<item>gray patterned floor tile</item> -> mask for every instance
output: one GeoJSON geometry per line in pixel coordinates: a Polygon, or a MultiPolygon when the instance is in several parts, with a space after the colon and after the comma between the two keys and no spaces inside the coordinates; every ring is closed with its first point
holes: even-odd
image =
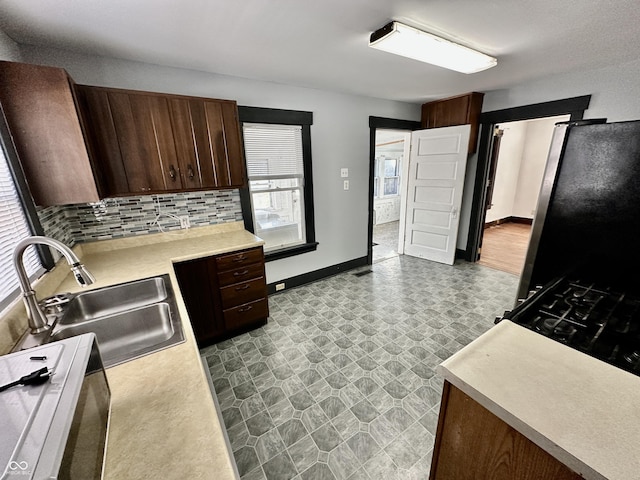
{"type": "Polygon", "coordinates": [[[304,410],[314,404],[315,402],[312,396],[308,392],[307,390],[301,390],[288,398],[293,407],[298,410],[304,410]]]}
{"type": "Polygon", "coordinates": [[[330,386],[335,389],[339,389],[349,384],[349,380],[340,372],[335,372],[325,378],[325,379],[330,386]]]}
{"type": "Polygon", "coordinates": [[[268,480],[289,480],[296,476],[298,473],[294,464],[288,454],[285,450],[262,465],[265,475],[268,480]]]}
{"type": "Polygon", "coordinates": [[[262,464],[266,462],[285,449],[282,438],[277,429],[272,429],[259,437],[256,443],[255,448],[258,458],[262,464]]]}
{"type": "Polygon", "coordinates": [[[400,438],[393,441],[384,449],[387,454],[394,462],[397,466],[403,469],[409,469],[420,459],[420,455],[413,449],[411,444],[404,439],[400,438]]]}
{"type": "Polygon", "coordinates": [[[360,422],[351,411],[347,409],[343,412],[331,420],[331,422],[336,429],[344,439],[349,438],[359,430],[359,426],[360,422]]]}
{"type": "Polygon", "coordinates": [[[435,372],[437,365],[490,328],[495,315],[512,306],[518,280],[515,276],[461,261],[449,266],[404,256],[398,256],[373,264],[370,274],[359,277],[347,272],[269,297],[271,318],[266,326],[201,350],[206,359],[232,447],[244,480],[330,478],[359,480],[384,479],[418,480],[428,477],[443,381],[435,372]],[[332,450],[320,451],[311,434],[324,440],[323,446],[332,450]],[[354,451],[368,459],[363,466],[354,451]],[[374,443],[382,449],[372,454],[374,443]]]}
{"type": "Polygon", "coordinates": [[[239,473],[241,477],[259,467],[260,462],[254,448],[252,447],[245,446],[234,452],[234,456],[239,473]]]}
{"type": "Polygon", "coordinates": [[[364,464],[370,459],[381,449],[378,444],[369,433],[363,432],[358,432],[346,441],[346,442],[362,465],[364,464]]]}
{"type": "Polygon", "coordinates": [[[346,479],[350,476],[360,467],[360,463],[355,455],[346,443],[342,443],[329,453],[328,465],[338,480],[342,480],[346,479]]]}
{"type": "Polygon", "coordinates": [[[372,421],[380,414],[375,408],[369,401],[365,399],[351,407],[352,413],[357,417],[360,422],[365,422],[367,423],[372,421]]]}
{"type": "Polygon", "coordinates": [[[330,396],[320,402],[320,406],[324,411],[327,416],[331,419],[337,416],[347,408],[340,398],[332,396],[330,396]]]}
{"type": "Polygon", "coordinates": [[[312,465],[318,461],[319,450],[316,444],[309,434],[288,448],[288,452],[298,471],[302,472],[308,469],[312,465]]]}
{"type": "Polygon", "coordinates": [[[327,423],[315,431],[311,433],[311,435],[319,450],[328,452],[330,451],[342,442],[342,438],[338,432],[331,423],[327,423]]]}
{"type": "Polygon", "coordinates": [[[286,422],[278,426],[278,430],[282,439],[287,447],[292,445],[308,434],[308,433],[304,425],[300,420],[296,419],[291,419],[286,422]]]}
{"type": "Polygon", "coordinates": [[[275,426],[269,414],[265,412],[261,412],[245,421],[250,434],[254,436],[260,436],[270,430],[275,426]]]}

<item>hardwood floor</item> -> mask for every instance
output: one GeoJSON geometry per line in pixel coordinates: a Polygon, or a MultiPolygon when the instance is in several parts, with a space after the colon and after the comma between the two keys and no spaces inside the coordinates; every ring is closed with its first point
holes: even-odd
{"type": "Polygon", "coordinates": [[[519,276],[522,271],[531,230],[531,225],[519,223],[506,223],[490,227],[484,230],[479,264],[499,270],[508,272],[519,276]]]}

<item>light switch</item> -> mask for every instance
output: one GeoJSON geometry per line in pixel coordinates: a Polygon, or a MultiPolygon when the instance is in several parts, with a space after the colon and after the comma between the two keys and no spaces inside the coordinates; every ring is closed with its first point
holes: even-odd
{"type": "Polygon", "coordinates": [[[347,178],[349,175],[348,168],[341,168],[341,177],[343,178],[347,178]]]}
{"type": "Polygon", "coordinates": [[[348,180],[344,180],[344,190],[349,190],[349,182],[348,180]]]}

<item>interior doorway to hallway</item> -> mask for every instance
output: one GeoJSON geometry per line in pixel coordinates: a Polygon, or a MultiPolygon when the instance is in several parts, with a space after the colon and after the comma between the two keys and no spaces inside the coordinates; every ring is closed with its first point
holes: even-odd
{"type": "Polygon", "coordinates": [[[400,130],[376,129],[375,152],[374,159],[373,214],[373,237],[372,241],[373,255],[373,263],[397,256],[400,239],[400,217],[402,198],[403,173],[408,156],[410,141],[410,131],[400,130]]]}
{"type": "Polygon", "coordinates": [[[500,123],[495,125],[494,138],[491,154],[491,162],[487,184],[485,221],[481,239],[480,257],[477,263],[521,276],[531,231],[531,227],[535,214],[552,136],[556,122],[569,121],[570,115],[557,116],[500,123]]]}
{"type": "Polygon", "coordinates": [[[401,201],[403,169],[409,164],[403,159],[408,159],[411,131],[420,129],[420,122],[370,116],[369,121],[370,132],[369,205],[369,214],[367,244],[367,259],[369,265],[398,255],[400,215],[399,206],[401,201]],[[391,215],[395,208],[392,198],[397,190],[398,211],[396,220],[391,215]],[[403,149],[402,156],[397,155],[399,147],[403,149]]]}

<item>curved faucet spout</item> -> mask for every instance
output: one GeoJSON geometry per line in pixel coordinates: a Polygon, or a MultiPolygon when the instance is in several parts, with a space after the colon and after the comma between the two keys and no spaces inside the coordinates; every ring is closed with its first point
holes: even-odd
{"type": "Polygon", "coordinates": [[[60,252],[66,259],[73,273],[78,284],[84,286],[92,284],[95,280],[71,249],[64,244],[54,239],[43,236],[32,236],[24,239],[19,242],[14,249],[13,258],[14,266],[16,270],[26,309],[30,328],[32,334],[40,333],[50,328],[47,321],[46,316],[38,303],[35,293],[30,284],[28,276],[24,267],[23,258],[24,252],[28,246],[36,244],[43,244],[54,248],[60,252]]]}

